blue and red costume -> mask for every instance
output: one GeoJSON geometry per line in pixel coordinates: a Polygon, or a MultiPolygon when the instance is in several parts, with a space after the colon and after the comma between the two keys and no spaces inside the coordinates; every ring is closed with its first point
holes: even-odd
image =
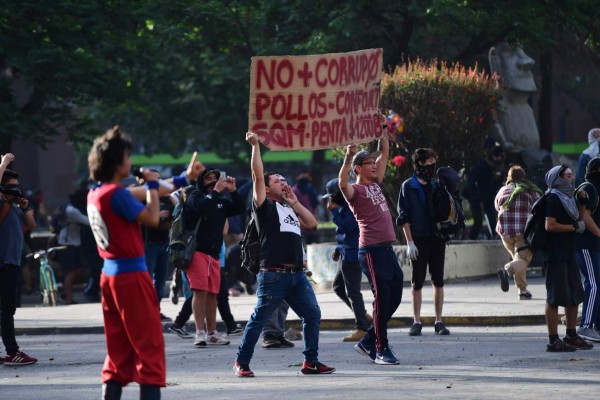
{"type": "Polygon", "coordinates": [[[88,214],[100,255],[105,260],[101,277],[102,304],[104,319],[104,326],[107,344],[107,354],[102,371],[102,383],[112,380],[119,382],[124,386],[131,382],[136,382],[142,385],[166,386],[165,348],[156,293],[146,266],[140,226],[135,220],[145,207],[123,187],[115,184],[105,183],[88,192],[88,214]]]}

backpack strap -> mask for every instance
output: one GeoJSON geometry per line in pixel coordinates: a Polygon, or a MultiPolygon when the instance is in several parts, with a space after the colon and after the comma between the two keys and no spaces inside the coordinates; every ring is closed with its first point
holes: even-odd
{"type": "Polygon", "coordinates": [[[2,207],[0,210],[0,223],[4,220],[10,210],[10,206],[8,202],[9,201],[4,200],[3,203],[2,207]]]}

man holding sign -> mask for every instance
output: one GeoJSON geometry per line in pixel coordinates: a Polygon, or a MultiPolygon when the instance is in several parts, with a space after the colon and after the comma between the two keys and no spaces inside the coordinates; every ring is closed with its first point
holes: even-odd
{"type": "Polygon", "coordinates": [[[347,147],[344,163],[339,174],[339,186],[359,225],[359,263],[369,282],[374,295],[373,308],[373,322],[364,338],[355,345],[356,351],[378,364],[400,364],[388,344],[387,325],[393,314],[401,303],[403,284],[403,274],[391,244],[396,241],[393,221],[381,185],[385,174],[388,157],[389,145],[387,133],[379,138],[379,152],[370,152],[366,150],[357,152],[356,145],[352,144],[347,147]],[[355,184],[349,184],[349,174],[351,167],[358,180],[355,184]]]}

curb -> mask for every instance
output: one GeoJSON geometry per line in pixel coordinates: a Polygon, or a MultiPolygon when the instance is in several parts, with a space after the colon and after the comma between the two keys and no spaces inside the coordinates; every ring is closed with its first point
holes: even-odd
{"type": "MultiPolygon", "coordinates": [[[[448,316],[444,317],[444,323],[449,326],[512,326],[543,325],[546,323],[544,315],[507,315],[505,316],[448,316]]],[[[16,328],[15,331],[16,335],[46,335],[69,334],[104,334],[104,326],[91,326],[89,327],[38,327],[16,328]]],[[[350,330],[354,329],[354,319],[326,319],[321,321],[320,326],[322,330],[350,330]]],[[[388,327],[393,328],[397,328],[410,327],[413,322],[413,317],[396,317],[389,320],[388,327]]],[[[286,326],[297,329],[302,329],[302,324],[300,320],[291,320],[286,322],[286,326]]],[[[433,326],[435,321],[435,317],[423,317],[421,321],[424,325],[429,325],[433,326]]],[[[163,323],[163,333],[169,333],[168,328],[171,322],[163,323]]],[[[195,330],[193,323],[189,322],[186,326],[189,333],[195,330]]],[[[216,325],[220,331],[225,331],[225,327],[221,321],[216,325]]],[[[247,321],[238,321],[238,323],[245,325],[247,321]]]]}

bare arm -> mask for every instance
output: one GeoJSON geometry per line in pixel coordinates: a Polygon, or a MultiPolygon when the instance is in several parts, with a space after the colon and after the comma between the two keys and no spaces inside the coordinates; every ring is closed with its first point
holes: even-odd
{"type": "Polygon", "coordinates": [[[24,225],[30,230],[33,230],[36,226],[33,209],[29,208],[29,200],[26,198],[20,198],[19,201],[19,206],[23,212],[24,217],[23,218],[24,225]]]}
{"type": "Polygon", "coordinates": [[[339,178],[339,186],[344,196],[347,201],[353,198],[354,194],[354,188],[349,183],[349,174],[351,167],[352,159],[356,151],[356,145],[352,144],[347,146],[346,154],[344,158],[344,162],[340,170],[338,178],[339,178]]]}
{"type": "Polygon", "coordinates": [[[407,242],[413,241],[412,233],[410,225],[411,224],[407,222],[402,225],[402,226],[405,237],[407,242]]]}
{"type": "Polygon", "coordinates": [[[377,160],[378,164],[377,173],[377,179],[378,183],[383,182],[385,175],[387,167],[387,163],[389,155],[389,141],[388,136],[385,132],[379,139],[378,149],[381,153],[377,160]]]}
{"type": "Polygon", "coordinates": [[[257,207],[260,207],[264,202],[266,198],[266,191],[264,177],[264,170],[260,150],[260,143],[255,132],[247,132],[246,139],[252,147],[251,162],[251,167],[253,183],[253,198],[256,203],[257,207]]]}
{"type": "Polygon", "coordinates": [[[11,153],[7,153],[1,156],[0,165],[0,179],[2,179],[4,173],[9,164],[15,159],[15,156],[11,153]]]}
{"type": "MultiPolygon", "coordinates": [[[[136,221],[150,227],[157,227],[159,223],[159,216],[160,212],[159,203],[159,193],[157,189],[147,189],[145,194],[146,200],[146,206],[138,216],[137,215],[136,221]]],[[[143,170],[143,178],[145,182],[157,182],[159,178],[159,173],[148,170],[143,170]]]]}
{"type": "Polygon", "coordinates": [[[555,218],[551,217],[545,217],[545,230],[549,232],[554,232],[558,233],[565,232],[574,232],[576,229],[574,225],[568,224],[561,224],[557,222],[555,218]]]}

